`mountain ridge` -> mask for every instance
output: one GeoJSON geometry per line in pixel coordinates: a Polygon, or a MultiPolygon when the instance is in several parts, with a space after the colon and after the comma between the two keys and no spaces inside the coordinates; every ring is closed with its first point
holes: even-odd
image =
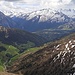
{"type": "Polygon", "coordinates": [[[0,40],[1,42],[7,44],[14,45],[15,46],[28,43],[28,41],[29,41],[35,44],[35,46],[39,46],[43,44],[44,42],[45,44],[46,39],[44,39],[44,38],[37,35],[23,30],[16,29],[12,28],[14,29],[8,28],[7,28],[0,26],[0,37],[1,35],[0,40]]]}
{"type": "Polygon", "coordinates": [[[14,29],[3,27],[4,26],[0,26],[0,72],[2,72],[6,71],[6,67],[9,63],[9,65],[13,63],[12,62],[16,60],[18,56],[19,57],[23,52],[26,53],[24,52],[29,53],[37,51],[35,49],[39,50],[37,49],[42,48],[38,46],[41,46],[45,43],[47,42],[46,39],[43,38],[35,34],[25,31],[17,29],[12,28],[14,29]]]}
{"type": "MultiPolygon", "coordinates": [[[[28,75],[67,75],[74,67],[75,69],[74,65],[75,65],[74,55],[75,57],[75,40],[74,36],[75,38],[75,33],[74,33],[70,35],[64,38],[63,38],[60,40],[53,43],[51,43],[46,47],[32,54],[26,56],[20,59],[18,59],[15,63],[14,62],[12,66],[8,67],[7,68],[8,72],[17,73],[20,71],[23,75],[27,74],[28,75]],[[10,69],[11,68],[13,69],[10,69]]],[[[75,72],[74,70],[73,74],[75,72]]]]}
{"type": "MultiPolygon", "coordinates": [[[[16,16],[16,15],[12,17],[4,15],[4,14],[0,16],[4,17],[3,18],[3,20],[1,17],[1,21],[0,24],[7,27],[13,28],[17,28],[28,31],[32,32],[41,30],[46,29],[56,29],[60,27],[61,26],[65,26],[63,25],[69,22],[72,23],[72,21],[75,21],[75,19],[67,16],[65,13],[58,10],[58,11],[50,9],[43,9],[41,10],[35,11],[30,13],[24,14],[20,14],[22,15],[16,16]],[[1,22],[4,20],[5,20],[5,22],[1,22]]],[[[0,13],[2,14],[2,12],[0,13]]]]}
{"type": "Polygon", "coordinates": [[[49,9],[41,9],[43,10],[36,11],[23,15],[17,17],[15,16],[11,18],[18,23],[18,21],[20,25],[19,25],[21,29],[24,29],[28,31],[33,31],[31,32],[41,30],[43,29],[56,28],[59,26],[71,21],[73,19],[69,17],[61,12],[49,9]]]}
{"type": "Polygon", "coordinates": [[[0,25],[7,27],[10,27],[8,28],[15,26],[16,26],[16,24],[11,18],[7,16],[3,13],[0,11],[0,25]]]}

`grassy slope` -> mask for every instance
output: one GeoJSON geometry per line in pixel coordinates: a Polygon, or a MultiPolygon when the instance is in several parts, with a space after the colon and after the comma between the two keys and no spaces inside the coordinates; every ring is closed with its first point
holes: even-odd
{"type": "Polygon", "coordinates": [[[4,71],[4,63],[5,65],[7,61],[12,57],[19,54],[19,52],[18,54],[19,50],[13,46],[12,45],[8,45],[0,43],[0,47],[2,47],[6,49],[4,52],[3,49],[0,53],[0,71],[4,71]]]}
{"type": "Polygon", "coordinates": [[[31,53],[33,53],[45,47],[43,46],[39,47],[30,48],[24,51],[23,53],[19,54],[12,58],[11,59],[8,64],[9,65],[10,65],[20,57],[23,57],[31,53]]]}
{"type": "Polygon", "coordinates": [[[11,29],[0,26],[0,71],[3,71],[6,64],[7,66],[8,62],[11,64],[13,62],[21,55],[22,55],[21,51],[22,52],[26,50],[26,52],[23,52],[27,54],[28,53],[36,51],[38,49],[40,49],[35,46],[39,46],[45,43],[45,39],[41,37],[36,35],[29,32],[23,31],[24,30],[15,29],[11,29]],[[36,47],[37,48],[32,48],[32,47],[36,47]],[[30,48],[32,49],[29,49],[30,48]]]}
{"type": "Polygon", "coordinates": [[[0,43],[0,47],[3,47],[7,50],[5,51],[2,50],[0,53],[0,71],[4,71],[5,67],[5,65],[10,65],[15,61],[17,60],[15,59],[19,59],[17,58],[22,57],[28,54],[33,53],[43,48],[44,48],[44,46],[38,47],[30,48],[26,50],[22,53],[19,53],[19,50],[15,47],[11,45],[4,44],[0,43]],[[10,56],[5,56],[8,54],[10,56]],[[8,59],[9,61],[7,61],[8,59]],[[9,59],[10,57],[10,60],[9,59]]]}

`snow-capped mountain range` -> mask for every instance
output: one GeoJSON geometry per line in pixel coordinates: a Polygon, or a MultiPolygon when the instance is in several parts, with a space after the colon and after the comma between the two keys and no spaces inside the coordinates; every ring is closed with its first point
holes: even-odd
{"type": "MultiPolygon", "coordinates": [[[[43,29],[58,28],[59,26],[69,22],[71,22],[75,20],[75,13],[74,15],[75,10],[73,9],[67,9],[55,10],[48,8],[49,9],[44,9],[32,12],[28,13],[20,12],[16,13],[18,12],[13,12],[9,11],[11,12],[8,11],[4,12],[6,11],[1,11],[10,18],[13,20],[11,21],[13,21],[18,25],[14,25],[12,24],[7,26],[12,27],[16,28],[16,27],[24,30],[31,31],[37,31],[43,29]]],[[[2,23],[1,25],[3,25],[2,23]]]]}
{"type": "Polygon", "coordinates": [[[59,11],[63,13],[69,17],[71,18],[75,18],[75,9],[60,9],[57,11],[59,11]]]}
{"type": "Polygon", "coordinates": [[[26,20],[32,20],[34,22],[35,20],[39,19],[38,22],[52,21],[51,22],[57,21],[57,22],[61,22],[64,21],[64,20],[67,21],[67,19],[66,18],[68,18],[69,17],[64,14],[63,13],[55,10],[51,10],[51,9],[42,9],[43,10],[36,11],[31,13],[32,13],[26,14],[25,18],[26,18],[26,20]],[[34,19],[35,18],[35,19],[34,19]],[[66,19],[66,20],[65,19],[66,19]]]}
{"type": "MultiPolygon", "coordinates": [[[[57,10],[53,10],[49,8],[50,9],[44,9],[40,10],[25,14],[18,15],[17,17],[15,16],[12,17],[13,20],[17,22],[19,22],[20,25],[18,26],[22,26],[19,28],[25,29],[29,31],[41,30],[42,29],[54,28],[58,26],[60,24],[61,25],[65,23],[67,23],[71,21],[72,21],[72,19],[74,18],[70,17],[64,13],[58,10],[57,12],[57,10]]],[[[69,10],[68,9],[68,11],[69,11],[69,10]]]]}
{"type": "MultiPolygon", "coordinates": [[[[54,12],[53,13],[56,11],[61,12],[68,16],[68,17],[75,18],[75,9],[55,9],[57,10],[53,9],[47,8],[49,9],[43,9],[36,11],[31,12],[29,13],[35,13],[36,12],[37,15],[47,15],[45,14],[50,15],[50,13],[54,12]]],[[[4,13],[6,15],[11,17],[16,16],[22,16],[23,14],[23,16],[27,14],[30,14],[25,11],[27,10],[21,11],[17,11],[4,9],[4,10],[0,8],[0,11],[4,13]]],[[[34,14],[34,15],[35,15],[36,14],[34,14]]]]}

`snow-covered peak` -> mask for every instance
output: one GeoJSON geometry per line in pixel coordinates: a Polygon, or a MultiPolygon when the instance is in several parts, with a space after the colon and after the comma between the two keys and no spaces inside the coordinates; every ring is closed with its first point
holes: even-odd
{"type": "Polygon", "coordinates": [[[27,13],[25,12],[26,10],[19,9],[19,8],[15,8],[15,9],[11,7],[9,7],[5,5],[0,4],[0,11],[4,13],[6,15],[12,17],[14,16],[18,16],[22,14],[23,14],[27,13]],[[18,9],[17,12],[16,9],[18,9]]]}
{"type": "MultiPolygon", "coordinates": [[[[24,9],[19,9],[18,7],[18,11],[15,11],[14,8],[9,8],[0,6],[3,8],[0,8],[0,12],[1,11],[6,15],[11,17],[15,16],[19,17],[17,16],[22,16],[22,17],[26,15],[26,14],[29,15],[31,15],[26,19],[30,19],[37,15],[44,15],[42,17],[40,17],[46,20],[47,20],[47,18],[43,18],[43,17],[44,16],[51,17],[53,15],[55,14],[53,13],[61,12],[71,18],[75,18],[75,9],[68,9],[70,8],[66,9],[50,9],[52,8],[43,9],[31,12],[28,13],[27,11],[29,11],[27,9],[23,10],[24,9]]],[[[43,21],[44,21],[44,20],[43,20],[43,21]]]]}
{"type": "Polygon", "coordinates": [[[55,10],[49,9],[43,9],[41,10],[32,12],[22,16],[22,15],[19,17],[24,18],[24,16],[26,20],[32,20],[33,22],[37,20],[39,21],[37,22],[43,22],[47,21],[54,22],[63,22],[65,19],[66,23],[68,21],[67,18],[70,18],[61,12],[55,10]]]}
{"type": "Polygon", "coordinates": [[[46,17],[48,18],[52,16],[53,14],[54,16],[55,11],[50,9],[45,9],[41,10],[30,13],[27,14],[27,20],[29,20],[35,17],[36,15],[38,19],[38,16],[40,16],[40,21],[41,19],[41,18],[46,19],[46,17]],[[44,17],[45,17],[45,18],[44,18],[44,17]]]}
{"type": "Polygon", "coordinates": [[[6,15],[11,17],[15,16],[18,17],[19,15],[26,14],[26,13],[13,11],[11,10],[12,11],[4,10],[0,10],[2,12],[6,15]]]}
{"type": "Polygon", "coordinates": [[[75,9],[60,9],[57,11],[59,11],[63,13],[69,17],[71,18],[75,18],[75,9]]]}

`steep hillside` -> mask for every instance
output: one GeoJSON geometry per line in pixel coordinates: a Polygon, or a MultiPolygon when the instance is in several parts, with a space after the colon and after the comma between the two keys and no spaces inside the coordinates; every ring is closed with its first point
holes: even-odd
{"type": "Polygon", "coordinates": [[[5,71],[6,67],[7,64],[11,64],[12,62],[12,61],[16,60],[17,56],[19,57],[19,55],[25,51],[27,52],[29,52],[25,50],[29,50],[34,47],[43,45],[46,41],[47,40],[37,35],[24,31],[16,29],[7,28],[0,26],[0,71],[5,71]]]}
{"type": "Polygon", "coordinates": [[[17,60],[16,61],[16,62],[11,65],[13,66],[7,67],[7,71],[9,72],[13,72],[16,73],[20,72],[24,75],[64,75],[73,74],[75,71],[75,33],[70,35],[66,37],[65,37],[62,39],[49,44],[48,46],[32,54],[30,54],[24,57],[22,57],[17,60]]]}
{"type": "Polygon", "coordinates": [[[1,12],[0,13],[0,25],[7,27],[11,28],[9,27],[14,27],[15,25],[15,28],[17,24],[9,17],[4,14],[1,12]]]}
{"type": "Polygon", "coordinates": [[[21,51],[15,47],[11,45],[4,44],[0,42],[0,72],[3,71],[5,71],[6,67],[6,65],[9,61],[10,59],[17,55],[19,55],[19,51],[21,51]]]}
{"type": "Polygon", "coordinates": [[[35,46],[39,46],[46,42],[47,41],[43,38],[39,36],[25,31],[16,29],[7,28],[0,26],[0,34],[1,38],[0,36],[0,41],[5,44],[9,44],[15,46],[25,46],[26,44],[30,44],[35,46]]]}

